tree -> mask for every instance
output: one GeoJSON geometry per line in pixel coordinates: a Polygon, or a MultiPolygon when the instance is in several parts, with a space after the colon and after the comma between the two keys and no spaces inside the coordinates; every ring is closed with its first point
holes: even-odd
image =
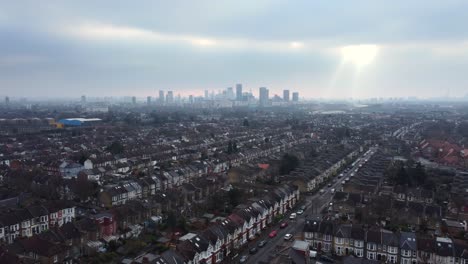
{"type": "Polygon", "coordinates": [[[172,231],[177,225],[177,218],[174,212],[173,211],[169,211],[166,221],[167,226],[171,228],[172,231]]]}
{"type": "Polygon", "coordinates": [[[279,172],[281,176],[289,173],[293,170],[299,166],[299,159],[294,155],[286,153],[282,158],[280,162],[279,172]]]}
{"type": "Polygon", "coordinates": [[[232,141],[230,141],[228,142],[227,153],[229,154],[233,153],[233,146],[232,141]]]}
{"type": "Polygon", "coordinates": [[[238,149],[236,141],[235,140],[232,144],[232,149],[234,153],[238,151],[238,149]]]}
{"type": "Polygon", "coordinates": [[[118,141],[114,141],[112,144],[107,147],[107,151],[111,152],[114,155],[120,154],[124,152],[124,146],[118,141]]]}
{"type": "Polygon", "coordinates": [[[228,195],[229,202],[231,206],[231,207],[235,207],[240,204],[241,200],[240,199],[243,193],[242,192],[242,191],[236,188],[231,188],[233,189],[229,190],[228,195]]]}

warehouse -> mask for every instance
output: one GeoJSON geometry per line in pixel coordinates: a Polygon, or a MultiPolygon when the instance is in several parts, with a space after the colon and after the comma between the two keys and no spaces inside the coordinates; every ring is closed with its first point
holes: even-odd
{"type": "Polygon", "coordinates": [[[65,126],[87,126],[99,124],[102,120],[98,118],[69,118],[65,119],[62,119],[57,122],[61,124],[62,124],[65,126]]]}

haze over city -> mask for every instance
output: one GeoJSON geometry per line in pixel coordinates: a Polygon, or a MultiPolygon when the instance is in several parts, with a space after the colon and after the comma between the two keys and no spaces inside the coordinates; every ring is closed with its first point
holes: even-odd
{"type": "Polygon", "coordinates": [[[242,82],[245,91],[251,90],[256,94],[259,87],[268,87],[271,96],[277,94],[281,96],[283,88],[299,92],[302,98],[342,98],[403,97],[416,96],[420,98],[437,97],[464,97],[468,92],[468,36],[466,11],[468,6],[466,1],[361,1],[344,2],[316,1],[105,1],[49,1],[40,5],[35,1],[3,1],[0,10],[0,95],[9,97],[48,98],[89,96],[156,96],[158,90],[171,90],[183,96],[202,95],[204,90],[218,91],[242,82]]]}

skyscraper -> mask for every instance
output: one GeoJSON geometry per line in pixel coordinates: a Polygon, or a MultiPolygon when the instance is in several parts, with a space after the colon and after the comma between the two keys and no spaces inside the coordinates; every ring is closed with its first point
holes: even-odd
{"type": "Polygon", "coordinates": [[[299,100],[299,93],[297,92],[293,92],[292,95],[292,101],[294,102],[298,102],[299,100]]]}
{"type": "Polygon", "coordinates": [[[150,105],[151,103],[151,98],[152,100],[151,96],[147,96],[147,104],[150,105]]]}
{"type": "Polygon", "coordinates": [[[288,102],[290,101],[290,91],[288,90],[283,90],[283,101],[288,102]]]}
{"type": "Polygon", "coordinates": [[[86,103],[86,97],[87,96],[83,95],[81,97],[81,103],[84,103],[82,104],[86,103]]]}
{"type": "Polygon", "coordinates": [[[136,98],[134,95],[132,98],[132,104],[136,104],[136,98]]]}
{"type": "Polygon", "coordinates": [[[235,99],[235,97],[234,92],[232,87],[228,87],[226,90],[226,95],[227,99],[235,99]]]}
{"type": "Polygon", "coordinates": [[[165,102],[164,97],[164,92],[165,91],[161,90],[159,92],[159,102],[160,104],[164,104],[164,100],[165,102]]]}
{"type": "Polygon", "coordinates": [[[207,90],[204,91],[204,96],[205,100],[208,100],[209,98],[209,91],[207,90]]]}
{"type": "Polygon", "coordinates": [[[172,104],[174,101],[173,91],[168,91],[166,97],[166,103],[168,104],[172,104]]]}
{"type": "Polygon", "coordinates": [[[259,104],[262,106],[264,106],[268,104],[269,96],[269,90],[265,87],[260,87],[259,90],[259,104]]]}
{"type": "Polygon", "coordinates": [[[193,95],[189,95],[189,104],[193,104],[193,95]]]}
{"type": "Polygon", "coordinates": [[[5,98],[5,103],[7,106],[10,102],[10,99],[7,95],[5,98]]]}
{"type": "Polygon", "coordinates": [[[236,100],[238,101],[242,101],[243,96],[242,89],[242,84],[236,84],[236,100]]]}

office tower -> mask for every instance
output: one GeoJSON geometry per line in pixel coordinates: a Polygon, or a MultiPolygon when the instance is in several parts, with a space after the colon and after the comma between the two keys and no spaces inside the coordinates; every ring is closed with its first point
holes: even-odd
{"type": "Polygon", "coordinates": [[[81,103],[86,103],[86,97],[87,96],[83,95],[81,97],[81,103]]]}
{"type": "Polygon", "coordinates": [[[263,106],[267,105],[268,104],[269,96],[269,90],[265,87],[260,87],[259,90],[259,104],[263,106]]]}
{"type": "Polygon", "coordinates": [[[132,98],[132,103],[135,104],[136,104],[136,98],[134,95],[132,98]]]}
{"type": "Polygon", "coordinates": [[[193,95],[189,95],[189,103],[192,104],[193,104],[193,95]]]}
{"type": "Polygon", "coordinates": [[[236,100],[238,101],[242,101],[243,96],[242,89],[242,84],[236,84],[236,100]]]}
{"type": "Polygon", "coordinates": [[[294,102],[298,102],[299,100],[299,93],[297,92],[293,92],[292,95],[292,101],[294,102]]]}
{"type": "Polygon", "coordinates": [[[228,87],[226,91],[226,95],[227,99],[234,99],[235,97],[234,92],[232,87],[228,87]]]}
{"type": "Polygon", "coordinates": [[[10,103],[10,99],[7,95],[5,98],[5,104],[9,105],[8,104],[10,103]]]}
{"type": "Polygon", "coordinates": [[[288,90],[283,90],[283,101],[288,102],[289,102],[290,98],[289,99],[290,95],[290,91],[288,90]]]}
{"type": "Polygon", "coordinates": [[[151,103],[151,96],[147,96],[147,104],[150,105],[151,103]]]}
{"type": "Polygon", "coordinates": [[[159,92],[159,103],[162,104],[163,104],[165,100],[164,99],[164,92],[165,91],[161,90],[159,92]]]}
{"type": "Polygon", "coordinates": [[[174,101],[173,91],[168,91],[166,97],[166,103],[168,104],[172,104],[174,101]]]}
{"type": "Polygon", "coordinates": [[[204,97],[207,101],[209,98],[209,92],[210,91],[206,90],[204,92],[204,97]]]}

